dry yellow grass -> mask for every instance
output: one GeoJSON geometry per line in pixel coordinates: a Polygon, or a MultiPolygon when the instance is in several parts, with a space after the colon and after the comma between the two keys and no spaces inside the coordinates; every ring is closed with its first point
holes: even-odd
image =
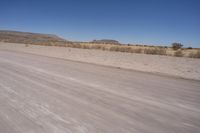
{"type": "Polygon", "coordinates": [[[67,47],[79,48],[86,49],[96,49],[110,51],[122,52],[135,53],[149,54],[156,55],[174,56],[179,57],[185,57],[196,58],[200,58],[199,56],[200,52],[197,51],[200,51],[199,49],[179,49],[178,51],[174,50],[171,48],[164,47],[158,46],[139,45],[124,45],[106,44],[93,43],[85,42],[70,44],[66,44],[67,47]]]}
{"type": "Polygon", "coordinates": [[[168,56],[183,57],[196,58],[200,58],[200,49],[187,49],[185,48],[177,50],[173,50],[172,48],[163,47],[159,46],[138,45],[127,45],[105,44],[96,43],[84,42],[76,42],[72,43],[66,42],[68,43],[62,43],[53,42],[49,43],[41,43],[37,45],[51,46],[68,47],[86,49],[96,49],[110,51],[120,52],[135,53],[147,54],[156,55],[163,55],[168,56]]]}
{"type": "MultiPolygon", "coordinates": [[[[181,57],[200,58],[200,49],[192,49],[191,47],[187,48],[184,48],[175,50],[172,48],[165,47],[161,46],[145,45],[130,45],[132,44],[123,45],[119,43],[110,43],[102,41],[90,42],[73,42],[65,40],[55,35],[45,34],[31,33],[27,32],[7,31],[0,31],[0,41],[5,42],[15,43],[19,43],[28,44],[24,46],[28,47],[29,44],[38,45],[48,46],[69,47],[87,49],[96,49],[110,51],[136,53],[158,55],[172,56],[181,57]]],[[[113,41],[111,40],[105,40],[107,41],[113,41]]]]}
{"type": "Polygon", "coordinates": [[[93,43],[87,42],[80,42],[56,41],[46,41],[48,42],[31,43],[27,42],[25,46],[28,47],[28,44],[38,45],[49,46],[68,47],[86,49],[96,49],[110,51],[120,52],[135,53],[147,54],[156,55],[161,55],[170,56],[181,57],[200,58],[200,49],[184,49],[174,50],[171,48],[164,47],[158,46],[139,45],[126,45],[120,44],[122,45],[110,44],[93,43]]]}
{"type": "Polygon", "coordinates": [[[190,52],[189,57],[192,58],[200,58],[200,50],[194,52],[190,52]]]}

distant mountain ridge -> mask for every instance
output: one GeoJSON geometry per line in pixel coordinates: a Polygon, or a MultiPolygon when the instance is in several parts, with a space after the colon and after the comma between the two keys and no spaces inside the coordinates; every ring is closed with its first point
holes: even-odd
{"type": "Polygon", "coordinates": [[[53,44],[59,45],[59,44],[61,45],[63,43],[69,43],[71,42],[66,40],[62,38],[61,38],[56,35],[50,34],[34,33],[27,32],[13,31],[4,30],[0,30],[0,41],[4,42],[17,43],[34,44],[38,45],[53,44]]]}
{"type": "MultiPolygon", "coordinates": [[[[78,45],[82,42],[74,42],[66,40],[56,35],[52,34],[50,34],[35,33],[27,32],[15,31],[7,30],[0,30],[0,42],[17,43],[30,44],[39,45],[56,46],[61,46],[74,45],[78,45]]],[[[94,40],[88,43],[99,44],[111,44],[120,45],[120,43],[118,41],[110,39],[103,39],[99,40],[94,40]]]]}

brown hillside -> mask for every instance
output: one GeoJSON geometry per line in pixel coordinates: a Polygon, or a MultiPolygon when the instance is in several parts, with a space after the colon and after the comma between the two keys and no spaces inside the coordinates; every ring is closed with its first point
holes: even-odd
{"type": "Polygon", "coordinates": [[[46,34],[34,33],[26,32],[12,31],[0,30],[0,41],[2,42],[19,43],[31,44],[40,45],[65,45],[67,43],[72,43],[55,35],[50,34],[46,34]]]}

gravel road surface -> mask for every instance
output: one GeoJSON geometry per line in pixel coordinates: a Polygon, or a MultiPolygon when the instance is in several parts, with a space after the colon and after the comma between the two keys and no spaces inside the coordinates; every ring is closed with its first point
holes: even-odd
{"type": "Polygon", "coordinates": [[[196,133],[200,132],[200,81],[194,80],[189,80],[167,76],[122,69],[66,60],[30,54],[0,50],[0,132],[3,133],[196,133]]]}

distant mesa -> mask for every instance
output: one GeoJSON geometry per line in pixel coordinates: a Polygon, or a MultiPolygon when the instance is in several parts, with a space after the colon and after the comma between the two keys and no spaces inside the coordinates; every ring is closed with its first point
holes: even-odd
{"type": "Polygon", "coordinates": [[[92,43],[96,43],[109,44],[120,44],[118,41],[109,39],[103,39],[99,40],[93,40],[92,43]]]}

